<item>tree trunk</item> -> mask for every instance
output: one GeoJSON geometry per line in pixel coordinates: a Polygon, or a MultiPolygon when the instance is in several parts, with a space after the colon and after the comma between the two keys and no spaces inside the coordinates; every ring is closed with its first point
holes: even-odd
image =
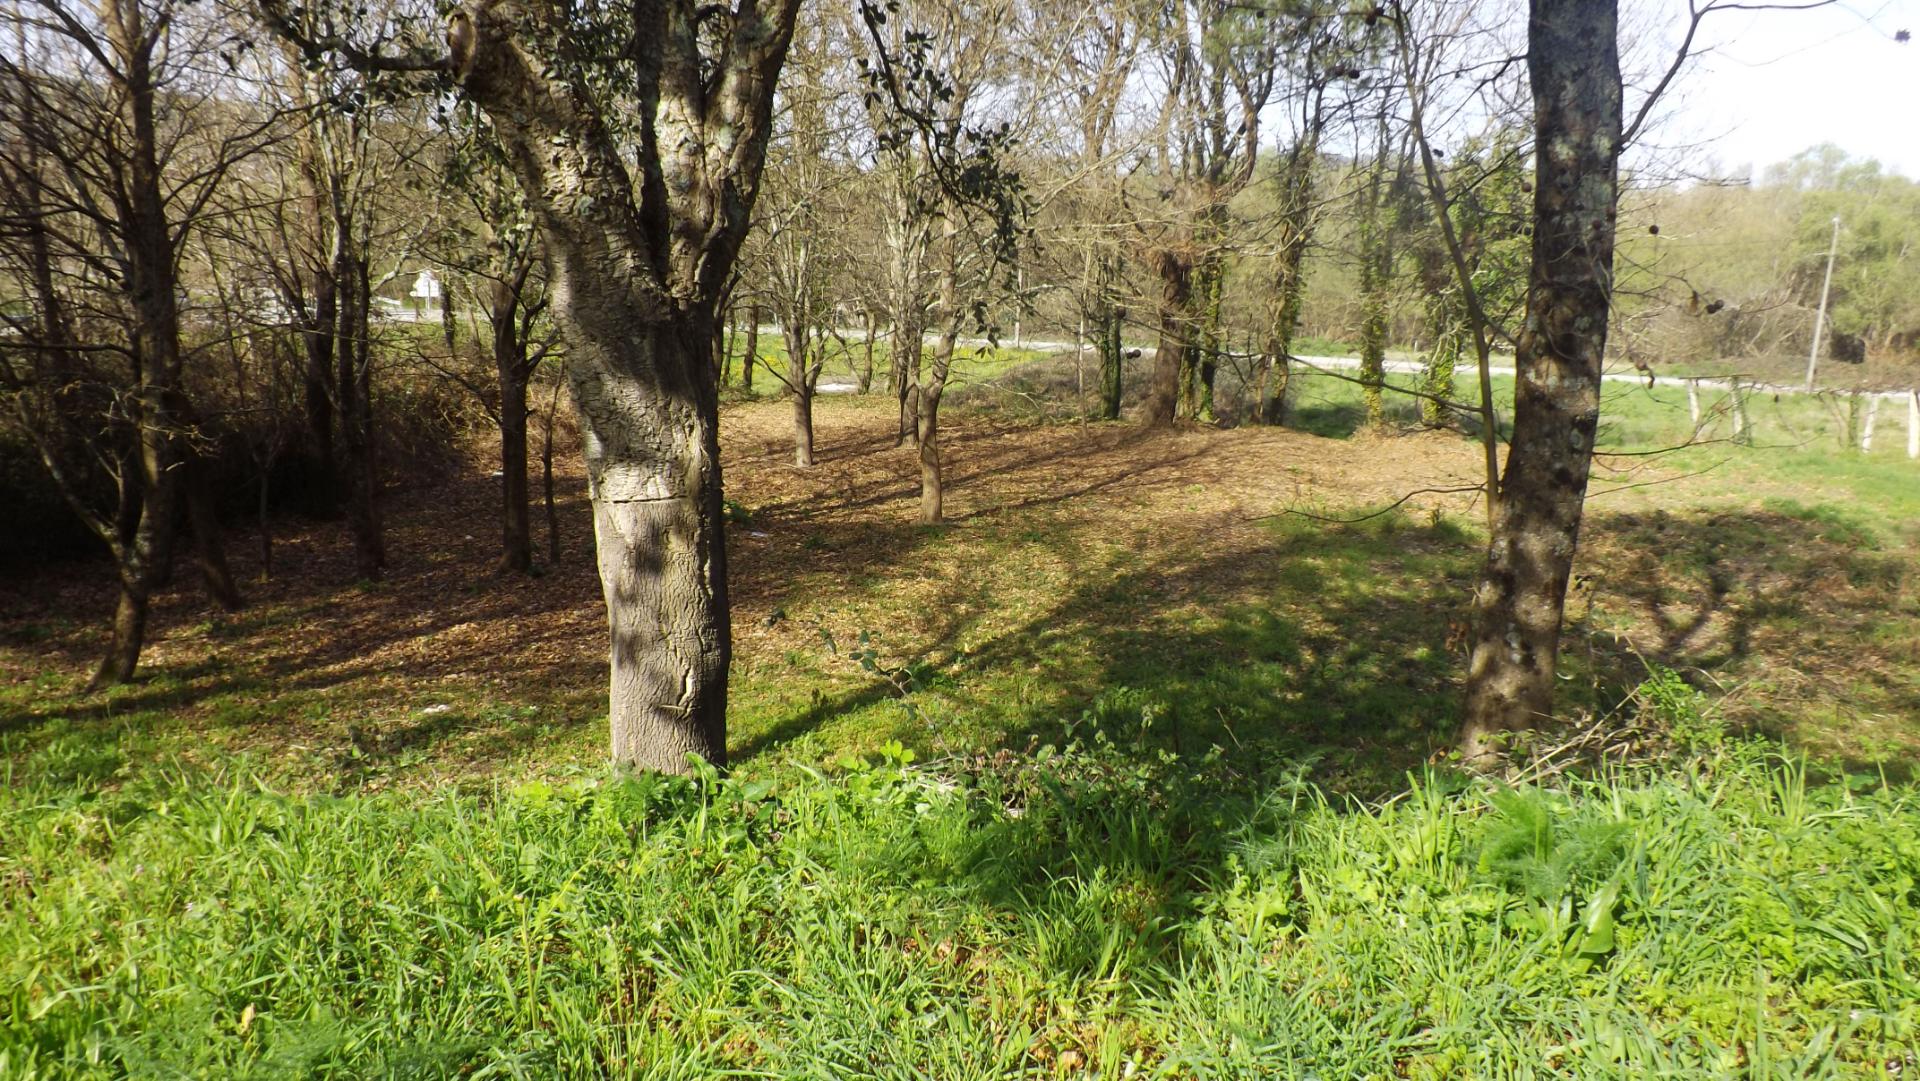
{"type": "Polygon", "coordinates": [[[875,340],[877,329],[877,321],[872,311],[864,312],[864,361],[858,380],[858,393],[864,396],[870,392],[873,381],[875,340]]]}
{"type": "Polygon", "coordinates": [[[1115,304],[1110,294],[1103,299],[1099,322],[1102,402],[1101,415],[1105,420],[1119,420],[1124,396],[1124,371],[1125,355],[1123,345],[1124,310],[1115,304]]]}
{"type": "Polygon", "coordinates": [[[805,305],[789,305],[780,313],[783,335],[788,353],[785,382],[790,395],[792,411],[795,467],[810,468],[814,465],[813,446],[814,438],[812,408],[814,392],[823,363],[815,358],[819,329],[808,324],[805,305]]]}
{"type": "Polygon", "coordinates": [[[1173,421],[1186,362],[1186,314],[1191,291],[1192,263],[1186,257],[1160,248],[1150,256],[1154,272],[1161,280],[1162,294],[1159,309],[1159,337],[1152,377],[1141,421],[1149,427],[1170,425],[1173,421]]]}
{"type": "Polygon", "coordinates": [[[749,324],[742,362],[742,387],[750,397],[753,389],[753,372],[757,362],[758,336],[761,313],[758,305],[749,307],[749,324]]]}
{"type": "Polygon", "coordinates": [[[243,608],[243,600],[231,572],[224,550],[223,535],[214,499],[206,478],[207,462],[189,449],[182,457],[184,491],[188,523],[194,541],[196,557],[209,597],[224,610],[232,612],[243,608]]]}
{"type": "Polygon", "coordinates": [[[517,294],[507,282],[494,282],[490,313],[499,395],[499,422],[502,481],[502,553],[500,565],[501,573],[525,574],[533,569],[527,446],[529,374],[526,343],[519,332],[517,294]]]}
{"type": "Polygon", "coordinates": [[[1422,399],[1420,406],[1422,423],[1430,428],[1445,427],[1452,416],[1437,398],[1451,400],[1456,392],[1456,371],[1465,346],[1468,329],[1466,313],[1462,311],[1458,294],[1446,288],[1445,281],[1432,280],[1427,283],[1426,324],[1431,343],[1422,365],[1421,390],[1432,398],[1422,399]]]}
{"type": "Polygon", "coordinates": [[[1577,542],[1599,410],[1601,369],[1608,324],[1622,114],[1615,3],[1584,0],[1534,0],[1530,17],[1528,62],[1534,98],[1537,154],[1527,317],[1518,341],[1513,431],[1487,563],[1475,595],[1475,621],[1460,750],[1469,761],[1483,761],[1498,750],[1502,734],[1531,728],[1550,715],[1565,595],[1577,542]]]}
{"type": "Polygon", "coordinates": [[[1205,305],[1202,314],[1200,355],[1197,359],[1198,386],[1193,415],[1202,422],[1211,424],[1217,421],[1215,405],[1215,385],[1221,348],[1220,327],[1224,266],[1218,256],[1210,256],[1202,274],[1205,305]]]}
{"type": "Polygon", "coordinates": [[[371,367],[369,327],[370,287],[368,266],[349,250],[350,222],[337,227],[335,278],[339,289],[335,395],[341,421],[347,488],[346,517],[355,552],[356,573],[362,580],[378,580],[384,572],[386,559],[378,506],[378,476],[371,396],[371,367]]]}
{"type": "Polygon", "coordinates": [[[706,327],[697,316],[653,323],[636,319],[620,298],[602,296],[563,258],[555,283],[556,311],[570,342],[568,372],[584,431],[600,573],[610,626],[610,721],[613,758],[626,766],[684,773],[689,753],[721,766],[725,761],[725,703],[731,644],[726,582],[716,384],[711,379],[706,327]]]}
{"type": "Polygon", "coordinates": [[[560,563],[561,553],[559,534],[559,522],[555,499],[553,464],[553,433],[560,387],[557,381],[545,418],[542,456],[544,501],[547,530],[549,563],[560,563]]]}
{"type": "Polygon", "coordinates": [[[793,389],[792,398],[795,450],[794,463],[799,468],[811,468],[814,464],[814,433],[812,407],[814,392],[814,379],[811,371],[803,371],[793,389]]]}
{"type": "Polygon", "coordinates": [[[260,466],[260,477],[256,508],[258,536],[260,555],[260,581],[271,581],[273,565],[273,538],[270,515],[271,499],[271,479],[277,455],[275,444],[269,443],[263,450],[259,460],[260,466]]]}
{"type": "Polygon", "coordinates": [[[1382,428],[1386,421],[1383,390],[1384,386],[1385,339],[1387,328],[1387,301],[1384,282],[1378,272],[1374,251],[1369,248],[1363,255],[1361,290],[1362,320],[1358,374],[1365,413],[1365,425],[1369,428],[1382,428]]]}
{"type": "Polygon", "coordinates": [[[93,690],[123,683],[131,679],[136,670],[143,647],[149,610],[149,598],[145,584],[124,576],[116,607],[108,649],[87,688],[93,690]]]}
{"type": "Polygon", "coordinates": [[[456,337],[455,314],[453,302],[453,280],[450,273],[440,288],[440,306],[441,326],[444,341],[449,357],[453,356],[456,350],[456,337]]]}
{"type": "Polygon", "coordinates": [[[938,425],[939,409],[956,342],[956,335],[950,328],[940,338],[933,358],[931,380],[917,397],[917,431],[918,455],[921,467],[921,500],[919,521],[924,524],[935,524],[944,520],[944,489],[938,425]]]}
{"type": "Polygon", "coordinates": [[[1260,423],[1275,425],[1285,423],[1290,379],[1291,342],[1297,331],[1304,295],[1304,256],[1314,228],[1313,169],[1317,159],[1319,103],[1315,97],[1314,124],[1306,137],[1289,154],[1281,177],[1282,193],[1279,246],[1275,262],[1273,292],[1269,302],[1269,321],[1258,419],[1260,423]]]}
{"type": "Polygon", "coordinates": [[[891,380],[896,394],[898,407],[898,432],[895,445],[899,446],[918,437],[916,371],[923,346],[924,328],[912,312],[895,312],[895,328],[891,341],[891,380]]]}
{"type": "Polygon", "coordinates": [[[123,101],[132,138],[125,202],[118,224],[127,258],[126,285],[133,316],[131,348],[139,366],[139,385],[132,404],[139,438],[143,508],[132,548],[120,554],[122,588],[110,650],[92,683],[97,687],[131,678],[144,642],[149,597],[155,575],[166,568],[175,524],[176,456],[183,424],[176,414],[181,364],[175,251],[169,229],[158,161],[159,138],[154,114],[155,94],[149,47],[134,44],[141,34],[123,18],[108,20],[116,51],[125,63],[124,83],[133,90],[123,101]]]}
{"type": "Polygon", "coordinates": [[[338,510],[338,466],[335,447],[335,405],[331,389],[337,315],[337,293],[331,276],[323,275],[315,283],[315,297],[308,328],[302,332],[305,350],[304,399],[308,433],[317,468],[317,491],[309,493],[314,512],[330,515],[338,510]]]}

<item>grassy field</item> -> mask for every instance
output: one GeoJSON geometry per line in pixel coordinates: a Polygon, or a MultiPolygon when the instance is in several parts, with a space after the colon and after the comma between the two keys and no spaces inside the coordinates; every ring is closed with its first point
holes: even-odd
{"type": "Polygon", "coordinates": [[[914,525],[917,462],[893,443],[886,395],[821,400],[816,468],[793,470],[783,401],[734,401],[724,413],[736,641],[728,780],[627,781],[605,775],[604,636],[578,459],[562,463],[562,560],[528,580],[492,577],[494,488],[484,469],[389,500],[393,574],[357,583],[338,527],[283,522],[275,579],[255,581],[247,543],[233,550],[252,602],[236,616],[210,613],[183,579],[160,603],[145,677],[102,695],[79,690],[111,599],[91,567],[68,567],[8,585],[0,639],[0,1076],[763,1077],[1903,1077],[1920,1068],[1920,816],[1910,772],[1920,748],[1920,474],[1896,425],[1871,457],[1847,449],[1806,402],[1754,403],[1756,446],[1692,434],[1682,397],[1613,385],[1564,656],[1566,713],[1642,734],[1633,765],[1593,765],[1503,788],[1448,772],[1444,751],[1458,717],[1459,635],[1483,537],[1470,494],[1415,491],[1473,484],[1478,449],[1459,433],[1417,431],[1403,399],[1390,432],[1362,431],[1357,387],[1329,376],[1301,380],[1292,429],[1142,431],[1127,424],[1031,423],[1032,387],[1071,385],[1071,366],[1003,354],[969,359],[947,434],[949,524],[914,525]]]}

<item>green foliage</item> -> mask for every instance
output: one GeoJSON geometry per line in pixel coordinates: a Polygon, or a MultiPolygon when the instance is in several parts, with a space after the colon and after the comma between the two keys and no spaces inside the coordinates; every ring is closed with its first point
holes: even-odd
{"type": "Polygon", "coordinates": [[[1831,220],[1840,219],[1839,245],[1834,263],[1830,316],[1835,331],[1862,336],[1875,346],[1897,332],[1920,330],[1920,204],[1920,183],[1882,171],[1877,161],[1849,161],[1831,145],[1806,151],[1779,171],[1776,179],[1802,192],[1794,234],[1792,280],[1796,296],[1807,306],[1817,305],[1832,239],[1831,220]]]}
{"type": "Polygon", "coordinates": [[[1121,749],[1146,700],[1119,692],[1062,748],[928,769],[897,743],[827,774],[803,768],[725,778],[705,767],[689,778],[578,776],[466,794],[289,797],[234,772],[65,770],[47,750],[0,792],[0,1071],[9,1078],[123,1076],[372,1077],[1083,1076],[1883,1077],[1913,1070],[1920,1031],[1920,807],[1909,788],[1811,784],[1796,764],[1740,744],[1674,773],[1636,773],[1554,789],[1500,790],[1433,774],[1382,806],[1332,804],[1283,761],[1249,777],[1211,757],[1142,756],[1121,749]]]}

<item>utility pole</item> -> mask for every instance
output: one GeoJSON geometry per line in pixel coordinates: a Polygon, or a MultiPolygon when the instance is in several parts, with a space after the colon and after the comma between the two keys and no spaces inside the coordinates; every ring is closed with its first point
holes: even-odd
{"type": "Polygon", "coordinates": [[[1814,390],[1816,367],[1824,329],[1824,324],[1837,247],[1837,242],[1841,219],[1836,215],[1832,220],[1832,232],[1825,275],[1807,367],[1805,389],[1809,392],[1814,390]]]}

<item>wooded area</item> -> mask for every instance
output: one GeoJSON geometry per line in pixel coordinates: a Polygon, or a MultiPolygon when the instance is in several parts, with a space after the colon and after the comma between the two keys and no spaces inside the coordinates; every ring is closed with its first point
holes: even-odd
{"type": "MultiPolygon", "coordinates": [[[[551,946],[526,911],[500,1000],[451,1000],[395,975],[384,1010],[451,1009],[420,1032],[549,1031],[500,1075],[805,1075],[846,1037],[756,1026],[836,1013],[732,987],[754,965],[868,964],[806,943],[831,916],[793,911],[807,861],[903,951],[956,967],[916,994],[979,1045],[856,1054],[836,1069],[944,1076],[1247,1076],[1260,1058],[1220,1031],[1215,1059],[1166,1022],[1212,1031],[1243,1007],[1320,1069],[1370,1076],[1514,1076],[1515,1069],[1732,1071],[1891,1076],[1916,1063],[1913,754],[1920,749],[1920,183],[1830,144],[1737,176],[1656,137],[1728,0],[1654,14],[1567,0],[1502,11],[1459,1],[1121,0],[1064,11],[1014,0],[377,4],[259,0],[19,0],[0,21],[0,585],[0,758],[19,793],[0,806],[0,938],[35,960],[0,997],[0,1074],[126,1073],[143,1053],[192,1071],[275,1070],[311,1036],[320,1068],[410,1076],[400,1045],[332,1038],[340,955],[275,1008],[209,970],[185,982],[247,1011],[170,1052],[108,1022],[83,985],[106,969],[126,996],[139,976],[58,933],[49,898],[100,894],[53,838],[66,829],[112,880],[144,859],[190,881],[175,827],[303,838],[295,855],[233,852],[232,897],[261,875],[331,876],[364,851],[367,896],[444,889],[476,951],[503,940],[459,881],[512,847],[529,884],[504,896],[570,898],[541,851],[600,881],[628,820],[707,930],[759,938],[690,948],[551,946]],[[1448,899],[1406,909],[1486,982],[1552,955],[1548,997],[1646,958],[1749,948],[1646,932],[1653,842],[1606,805],[1671,813],[1662,844],[1723,860],[1673,889],[1724,892],[1728,823],[1748,814],[1840,863],[1891,837],[1821,898],[1849,919],[1826,969],[1782,951],[1766,977],[1794,989],[1745,1029],[1713,964],[1687,967],[1681,1021],[1610,1001],[1611,1051],[1585,1020],[1470,1052],[1473,1006],[1407,1014],[1407,1052],[1362,1052],[1337,956],[1349,889],[1448,899]],[[401,790],[434,791],[422,835],[453,836],[479,783],[513,786],[440,873],[386,852],[401,790]],[[1330,952],[1264,987],[1321,1011],[1235,1001],[1179,965],[1266,966],[1303,942],[1330,952]],[[716,988],[707,1036],[680,993],[699,970],[716,988]],[[752,912],[709,912],[713,881],[768,899],[752,912]],[[232,798],[165,812],[183,780],[232,798]],[[1030,939],[935,927],[1008,918],[1030,939]],[[581,983],[549,998],[533,969],[550,963],[581,983]],[[1013,867],[1009,845],[1050,851],[1059,866],[1013,867]],[[891,874],[938,882],[918,909],[891,874]],[[328,790],[366,810],[302,808],[328,790]],[[160,848],[114,847],[118,821],[160,848]]],[[[469,1075],[487,1055],[456,1040],[423,1057],[420,1076],[469,1075]]],[[[659,928],[676,910],[610,913],[589,896],[564,919],[659,928]]],[[[131,892],[70,926],[152,918],[131,892]]],[[[1452,995],[1448,963],[1390,962],[1452,995]]]]}

